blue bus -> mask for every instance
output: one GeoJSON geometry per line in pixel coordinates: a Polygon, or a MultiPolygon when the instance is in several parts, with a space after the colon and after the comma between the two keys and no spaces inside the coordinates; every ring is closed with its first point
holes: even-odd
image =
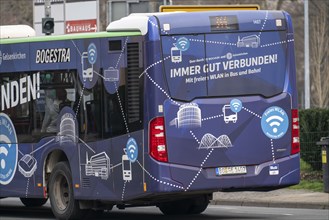
{"type": "Polygon", "coordinates": [[[1,39],[0,46],[0,132],[0,182],[1,186],[0,197],[18,197],[27,206],[42,206],[49,198],[54,215],[59,219],[75,219],[93,210],[110,210],[114,205],[121,209],[134,206],[157,206],[165,214],[201,214],[207,207],[213,192],[224,190],[271,190],[298,184],[300,177],[299,130],[293,31],[291,17],[284,11],[214,11],[210,12],[135,14],[109,24],[105,32],[39,37],[29,37],[1,39]]]}

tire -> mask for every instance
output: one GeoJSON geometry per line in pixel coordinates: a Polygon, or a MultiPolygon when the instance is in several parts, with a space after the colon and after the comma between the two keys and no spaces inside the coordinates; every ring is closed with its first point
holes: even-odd
{"type": "Polygon", "coordinates": [[[49,194],[52,211],[57,219],[80,219],[83,215],[82,209],[80,210],[78,201],[74,199],[73,191],[72,178],[71,172],[69,166],[68,162],[60,162],[55,165],[50,176],[49,183],[49,194]]]}
{"type": "Polygon", "coordinates": [[[194,199],[193,200],[192,204],[189,210],[189,214],[200,214],[206,210],[208,206],[209,202],[209,199],[207,195],[203,195],[205,196],[201,196],[194,199]]]}
{"type": "Polygon", "coordinates": [[[191,206],[191,200],[185,199],[186,200],[181,200],[169,202],[159,204],[158,206],[161,212],[165,215],[184,215],[189,213],[189,210],[191,206]]]}
{"type": "Polygon", "coordinates": [[[97,219],[102,218],[103,214],[104,214],[104,210],[97,210],[89,209],[86,214],[85,217],[85,219],[97,219]]]}
{"type": "Polygon", "coordinates": [[[40,207],[44,205],[47,201],[49,199],[39,198],[20,198],[21,202],[27,207],[40,207]]]}
{"type": "Polygon", "coordinates": [[[158,206],[161,212],[165,215],[183,215],[200,214],[205,211],[208,206],[209,202],[209,198],[208,195],[201,195],[196,197],[188,199],[174,201],[172,202],[168,202],[159,204],[158,206]]]}

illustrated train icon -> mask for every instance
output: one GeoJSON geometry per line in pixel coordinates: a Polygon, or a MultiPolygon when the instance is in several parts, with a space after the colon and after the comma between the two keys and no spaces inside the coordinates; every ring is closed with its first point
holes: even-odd
{"type": "Polygon", "coordinates": [[[260,44],[260,38],[256,35],[249,35],[251,36],[246,36],[240,39],[240,35],[238,38],[237,47],[245,47],[258,48],[260,44]]]}

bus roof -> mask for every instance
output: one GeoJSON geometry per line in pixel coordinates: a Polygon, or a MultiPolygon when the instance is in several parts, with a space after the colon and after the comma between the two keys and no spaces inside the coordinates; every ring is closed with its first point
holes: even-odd
{"type": "Polygon", "coordinates": [[[35,37],[18,38],[0,39],[0,44],[12,44],[19,43],[38,42],[43,42],[54,41],[65,40],[84,39],[93,38],[114,37],[135,36],[140,36],[142,32],[136,31],[122,31],[120,32],[106,32],[86,33],[73,34],[61,35],[39,36],[35,37]]]}
{"type": "Polygon", "coordinates": [[[32,37],[36,36],[36,34],[35,30],[31,27],[27,25],[2,25],[4,26],[0,26],[0,39],[17,38],[21,38],[32,37]]]}
{"type": "Polygon", "coordinates": [[[159,27],[161,31],[160,35],[187,34],[207,33],[214,32],[220,32],[231,31],[235,32],[254,31],[278,31],[286,29],[286,24],[284,21],[286,18],[283,11],[247,10],[238,10],[234,11],[223,11],[189,12],[173,12],[151,13],[140,13],[132,14],[119,20],[110,23],[106,30],[109,31],[140,31],[143,35],[147,34],[148,30],[150,24],[154,26],[159,27]]]}
{"type": "Polygon", "coordinates": [[[155,16],[163,14],[169,15],[167,14],[179,13],[177,12],[156,12],[154,13],[133,13],[128,16],[122,18],[118,20],[112,22],[107,26],[106,30],[109,31],[136,31],[140,31],[142,35],[146,35],[148,31],[148,27],[149,17],[155,16]]]}

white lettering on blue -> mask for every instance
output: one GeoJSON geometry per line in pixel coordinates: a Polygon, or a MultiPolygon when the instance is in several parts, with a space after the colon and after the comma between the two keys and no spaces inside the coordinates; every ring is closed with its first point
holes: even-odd
{"type": "Polygon", "coordinates": [[[40,73],[35,73],[35,74],[28,76],[20,78],[18,81],[11,81],[2,85],[1,86],[1,111],[17,106],[19,102],[19,104],[23,104],[32,101],[30,100],[35,100],[38,96],[38,90],[40,87],[40,73]]]}
{"type": "Polygon", "coordinates": [[[241,59],[237,60],[233,60],[225,61],[223,63],[223,69],[226,70],[230,70],[248,67],[258,66],[262,65],[266,65],[276,63],[278,62],[278,59],[277,54],[272,54],[274,55],[269,55],[254,57],[241,59]]]}
{"type": "Polygon", "coordinates": [[[57,63],[70,62],[70,48],[57,48],[53,49],[41,49],[36,51],[36,58],[35,62],[38,64],[49,63],[57,63]]]}

